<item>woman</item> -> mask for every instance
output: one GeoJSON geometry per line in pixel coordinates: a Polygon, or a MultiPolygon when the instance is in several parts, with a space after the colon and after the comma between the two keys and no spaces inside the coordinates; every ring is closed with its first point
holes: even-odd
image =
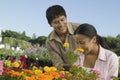
{"type": "Polygon", "coordinates": [[[75,30],[74,34],[75,36],[75,40],[77,44],[78,49],[79,48],[83,48],[84,50],[83,54],[80,54],[79,58],[78,59],[75,63],[75,65],[80,65],[82,67],[86,68],[88,71],[92,69],[94,70],[98,70],[100,72],[99,79],[97,80],[111,80],[111,76],[116,76],[117,78],[118,74],[118,59],[117,55],[113,52],[109,50],[108,51],[108,46],[106,44],[103,40],[103,38],[97,35],[97,32],[93,25],[88,24],[84,23],[86,24],[82,24],[75,30]]]}

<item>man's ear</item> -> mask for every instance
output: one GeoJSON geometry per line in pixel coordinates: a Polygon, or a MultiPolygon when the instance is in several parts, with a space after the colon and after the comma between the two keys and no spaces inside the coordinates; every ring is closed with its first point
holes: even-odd
{"type": "Polygon", "coordinates": [[[97,37],[95,35],[92,39],[93,43],[96,43],[97,41],[97,37]]]}

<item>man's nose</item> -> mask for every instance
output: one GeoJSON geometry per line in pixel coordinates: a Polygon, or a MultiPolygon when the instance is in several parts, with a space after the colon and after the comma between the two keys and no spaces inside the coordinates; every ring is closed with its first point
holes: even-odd
{"type": "Polygon", "coordinates": [[[61,21],[59,21],[59,26],[63,26],[63,22],[61,21]]]}

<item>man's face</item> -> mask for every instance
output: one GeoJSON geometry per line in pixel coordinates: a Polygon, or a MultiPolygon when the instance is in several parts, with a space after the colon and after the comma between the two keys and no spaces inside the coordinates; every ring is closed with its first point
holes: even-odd
{"type": "Polygon", "coordinates": [[[52,20],[51,24],[50,24],[57,33],[57,34],[61,35],[67,33],[67,20],[65,16],[63,15],[61,16],[59,16],[52,20]]]}

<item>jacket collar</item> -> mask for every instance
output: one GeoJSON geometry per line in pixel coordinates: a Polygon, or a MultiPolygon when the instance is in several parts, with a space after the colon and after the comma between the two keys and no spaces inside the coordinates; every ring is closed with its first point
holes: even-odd
{"type": "Polygon", "coordinates": [[[98,46],[100,47],[99,50],[100,48],[99,53],[98,59],[103,60],[101,61],[106,61],[107,59],[106,55],[105,54],[105,49],[100,45],[98,46]]]}

